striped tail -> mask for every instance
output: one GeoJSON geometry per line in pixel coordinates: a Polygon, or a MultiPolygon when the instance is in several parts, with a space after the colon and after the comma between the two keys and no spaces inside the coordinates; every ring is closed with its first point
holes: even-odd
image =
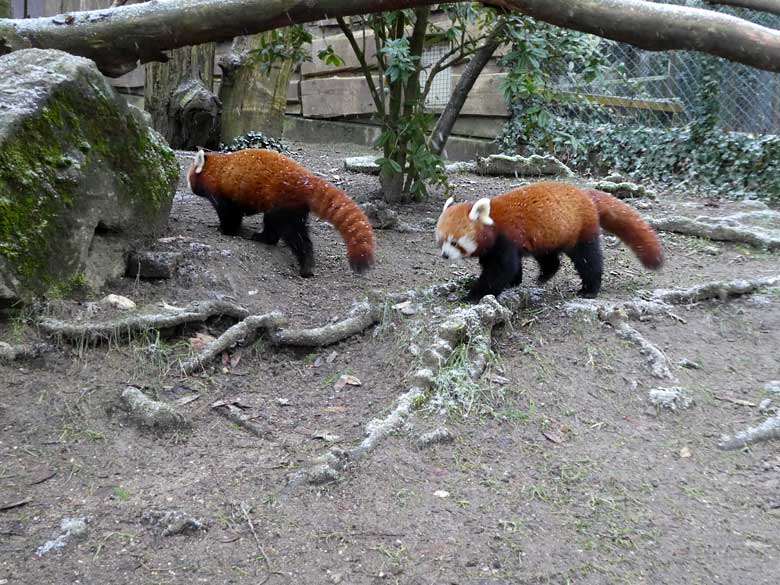
{"type": "Polygon", "coordinates": [[[305,193],[310,210],[322,219],[332,224],[339,232],[347,248],[347,254],[350,266],[354,272],[360,273],[369,269],[374,263],[374,253],[373,232],[369,220],[355,202],[348,197],[346,193],[319,177],[307,176],[304,180],[306,184],[305,193]]]}
{"type": "Polygon", "coordinates": [[[593,201],[597,209],[601,226],[616,236],[629,246],[646,268],[653,269],[659,268],[663,262],[663,253],[661,245],[656,233],[641,217],[635,209],[607,193],[593,189],[588,189],[587,192],[593,201]]]}

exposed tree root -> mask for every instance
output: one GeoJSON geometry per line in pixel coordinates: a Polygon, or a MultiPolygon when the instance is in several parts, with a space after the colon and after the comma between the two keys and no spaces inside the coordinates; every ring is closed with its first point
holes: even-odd
{"type": "Polygon", "coordinates": [[[769,418],[757,427],[750,427],[743,431],[736,433],[733,437],[724,436],[718,446],[722,450],[732,450],[739,449],[760,442],[776,439],[780,439],[780,417],[776,416],[769,418]]]}
{"type": "Polygon", "coordinates": [[[780,230],[774,230],[741,222],[745,219],[759,219],[763,218],[780,219],[780,213],[768,210],[744,212],[722,217],[713,217],[701,216],[694,218],[682,216],[674,216],[658,218],[646,218],[653,228],[663,231],[668,231],[693,236],[703,237],[714,240],[739,242],[766,249],[780,249],[780,230]]]}
{"type": "Polygon", "coordinates": [[[117,339],[127,339],[147,330],[163,330],[191,323],[199,323],[218,316],[227,316],[237,319],[244,319],[248,314],[248,310],[229,302],[220,300],[195,302],[184,308],[157,314],[137,314],[106,322],[77,324],[54,319],[44,318],[39,323],[40,329],[47,334],[74,343],[94,344],[117,339]]]}
{"type": "Polygon", "coordinates": [[[728,281],[714,281],[685,289],[657,289],[651,292],[652,301],[676,305],[689,304],[711,299],[725,300],[731,297],[755,293],[763,289],[780,286],[780,276],[773,276],[753,279],[743,279],[728,281]]]}
{"type": "Polygon", "coordinates": [[[238,343],[246,344],[255,338],[260,329],[274,331],[284,324],[286,320],[281,313],[275,312],[264,315],[251,315],[228,329],[219,337],[208,345],[196,356],[181,364],[181,370],[183,374],[190,374],[204,367],[204,365],[215,358],[223,352],[238,343]]]}
{"type": "Polygon", "coordinates": [[[640,299],[619,303],[605,301],[577,299],[566,304],[565,309],[568,314],[583,312],[610,324],[621,337],[632,342],[640,348],[640,352],[646,356],[654,377],[672,381],[676,379],[671,370],[669,360],[659,348],[650,342],[626,322],[627,319],[642,319],[652,315],[666,315],[683,321],[671,311],[674,305],[690,304],[716,298],[723,300],[737,296],[754,293],[760,290],[780,285],[780,275],[747,280],[715,281],[683,289],[659,289],[639,294],[650,298],[647,300],[640,299]]]}
{"type": "Polygon", "coordinates": [[[363,331],[377,322],[381,319],[383,307],[366,301],[357,305],[353,310],[353,315],[345,319],[326,326],[308,329],[282,329],[275,332],[271,335],[272,342],[277,345],[285,345],[315,347],[331,345],[363,331]]]}
{"type": "Polygon", "coordinates": [[[5,362],[9,362],[17,360],[34,359],[47,352],[53,351],[54,346],[47,343],[39,343],[16,345],[12,345],[4,342],[0,342],[0,363],[5,362]]]}
{"type": "Polygon", "coordinates": [[[220,400],[211,405],[213,410],[235,424],[246,430],[257,437],[261,438],[265,438],[269,436],[270,432],[253,421],[253,417],[244,414],[243,409],[234,403],[220,400]]]}
{"type": "MultiPolygon", "coordinates": [[[[333,448],[317,460],[314,465],[291,476],[287,489],[291,489],[306,483],[317,485],[338,480],[341,472],[350,464],[363,459],[384,439],[401,428],[413,411],[415,403],[424,397],[426,391],[434,386],[437,372],[446,365],[459,345],[468,348],[461,365],[473,380],[478,379],[484,370],[491,354],[490,344],[492,328],[508,321],[519,308],[533,304],[541,298],[538,289],[525,289],[520,291],[509,291],[501,295],[499,302],[492,296],[484,297],[479,304],[454,310],[437,328],[432,342],[423,353],[423,358],[428,367],[420,370],[413,376],[412,387],[399,397],[392,411],[385,417],[369,421],[365,429],[366,436],[359,445],[351,449],[333,448]]],[[[392,300],[396,301],[430,295],[446,294],[458,288],[463,283],[447,283],[419,293],[408,292],[392,300]]]]}
{"type": "Polygon", "coordinates": [[[158,431],[175,431],[189,428],[189,422],[169,404],[153,400],[147,396],[138,388],[134,386],[128,386],[120,393],[121,407],[127,411],[131,419],[140,426],[158,431]]]}
{"type": "Polygon", "coordinates": [[[620,337],[629,341],[640,348],[640,353],[645,356],[650,366],[652,375],[657,378],[672,381],[676,380],[669,367],[669,361],[665,354],[655,345],[650,342],[635,329],[622,320],[616,320],[611,322],[620,337]]]}

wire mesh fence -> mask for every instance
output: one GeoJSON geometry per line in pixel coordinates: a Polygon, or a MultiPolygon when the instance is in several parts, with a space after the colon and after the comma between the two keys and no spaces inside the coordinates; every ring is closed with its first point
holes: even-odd
{"type": "MultiPolygon", "coordinates": [[[[563,98],[556,105],[556,114],[589,123],[622,123],[657,127],[682,125],[691,121],[702,93],[705,72],[712,70],[705,68],[705,60],[717,60],[720,75],[719,102],[719,126],[724,130],[762,134],[780,134],[780,74],[760,70],[699,53],[682,51],[649,52],[626,44],[600,39],[601,49],[607,56],[607,70],[591,83],[584,83],[573,73],[559,80],[558,87],[563,98]]],[[[780,16],[739,9],[718,9],[770,28],[780,28],[780,16]]],[[[679,1],[673,3],[714,9],[712,5],[707,5],[697,0],[679,1]]]]}

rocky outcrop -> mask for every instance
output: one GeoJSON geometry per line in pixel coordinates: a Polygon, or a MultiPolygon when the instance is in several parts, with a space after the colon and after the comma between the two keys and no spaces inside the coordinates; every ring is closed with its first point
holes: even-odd
{"type": "Polygon", "coordinates": [[[179,170],[173,152],[149,126],[141,112],[127,105],[89,60],[58,51],[29,49],[0,57],[0,304],[41,295],[77,283],[99,288],[107,278],[121,276],[125,270],[125,256],[135,241],[157,234],[167,222],[179,170]]]}

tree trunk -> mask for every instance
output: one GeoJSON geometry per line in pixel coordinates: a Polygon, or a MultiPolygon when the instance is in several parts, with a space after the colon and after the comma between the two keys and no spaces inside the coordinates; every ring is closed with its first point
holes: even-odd
{"type": "MultiPolygon", "coordinates": [[[[54,17],[18,20],[0,20],[0,54],[31,46],[58,49],[93,59],[106,75],[119,76],[133,69],[138,59],[143,62],[167,60],[166,50],[207,42],[228,40],[243,34],[253,34],[293,24],[329,18],[427,6],[439,3],[434,0],[310,0],[171,0],[153,5],[142,4],[54,17]]],[[[593,1],[571,0],[485,0],[484,4],[514,10],[554,25],[629,43],[648,50],[696,50],[771,71],[780,71],[780,31],[754,24],[742,19],[704,9],[649,2],[645,0],[605,0],[593,1]]]]}
{"type": "Polygon", "coordinates": [[[498,29],[488,36],[489,40],[476,51],[465,68],[431,135],[430,149],[434,154],[441,155],[467,97],[478,77],[498,47],[500,43],[497,39],[498,29]]]}
{"type": "Polygon", "coordinates": [[[0,0],[0,18],[11,18],[11,0],[0,0]]]}
{"type": "MultiPolygon", "coordinates": [[[[219,137],[219,110],[215,111],[215,103],[204,96],[204,92],[211,92],[213,87],[213,67],[215,48],[213,43],[173,50],[170,59],[167,63],[150,63],[146,67],[145,108],[151,115],[154,128],[160,132],[173,148],[186,148],[196,146],[216,148],[219,137]],[[193,81],[198,82],[204,87],[199,90],[194,86],[193,81]],[[196,121],[200,127],[195,129],[189,125],[196,121]],[[181,100],[173,100],[175,94],[181,100]]],[[[217,102],[216,97],[211,94],[213,99],[217,102]]]]}
{"type": "Polygon", "coordinates": [[[224,56],[218,63],[222,70],[222,80],[219,93],[223,106],[221,129],[221,141],[225,143],[240,135],[253,130],[260,131],[269,136],[278,137],[282,134],[288,87],[294,64],[291,59],[275,64],[267,75],[248,52],[259,47],[264,33],[258,35],[237,37],[233,41],[230,53],[224,56]]]}
{"type": "Polygon", "coordinates": [[[721,5],[744,8],[752,10],[770,13],[780,15],[780,2],[777,0],[706,0],[706,4],[721,5]]]}

